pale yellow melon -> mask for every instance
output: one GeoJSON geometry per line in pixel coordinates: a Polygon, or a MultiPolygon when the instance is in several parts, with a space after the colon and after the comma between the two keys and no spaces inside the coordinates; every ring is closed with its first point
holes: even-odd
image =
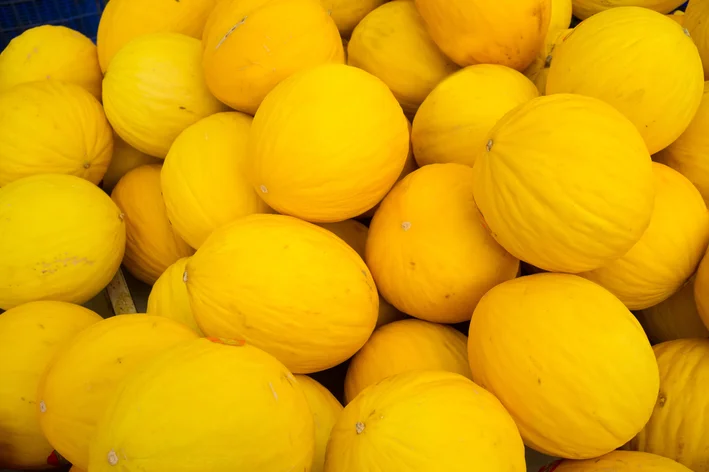
{"type": "Polygon", "coordinates": [[[201,335],[203,334],[196,322],[191,308],[184,278],[186,264],[189,258],[185,257],[178,260],[168,267],[157,280],[153,286],[150,292],[147,303],[147,314],[166,317],[182,323],[201,335]]]}
{"type": "Polygon", "coordinates": [[[327,444],[329,440],[331,431],[340,415],[343,409],[339,401],[324,387],[320,383],[305,375],[296,375],[295,377],[302,389],[312,413],[315,430],[315,451],[312,466],[310,472],[322,472],[324,467],[325,456],[327,444]]]}
{"type": "Polygon", "coordinates": [[[602,11],[613,8],[627,6],[634,6],[646,8],[665,14],[669,13],[683,4],[687,0],[573,0],[573,12],[576,17],[580,19],[585,19],[602,11]]]}
{"type": "Polygon", "coordinates": [[[133,169],[143,165],[158,164],[163,162],[159,159],[148,155],[130,146],[124,141],[114,132],[113,135],[113,151],[111,161],[105,174],[104,174],[101,186],[106,192],[110,193],[123,175],[133,169]]]}
{"type": "Polygon", "coordinates": [[[366,15],[373,10],[388,0],[319,0],[322,5],[334,20],[343,38],[349,37],[353,30],[366,15]]]}
{"type": "Polygon", "coordinates": [[[672,460],[653,454],[639,452],[623,451],[614,451],[599,458],[580,461],[564,460],[556,462],[540,470],[540,472],[605,472],[609,471],[618,472],[635,472],[639,471],[648,472],[691,472],[688,468],[672,460]]]}

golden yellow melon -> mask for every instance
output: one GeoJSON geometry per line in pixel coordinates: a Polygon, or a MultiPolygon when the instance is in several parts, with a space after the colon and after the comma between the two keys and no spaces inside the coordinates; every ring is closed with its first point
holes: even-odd
{"type": "Polygon", "coordinates": [[[705,394],[709,385],[709,339],[681,339],[658,344],[654,348],[660,373],[660,392],[652,416],[646,426],[629,445],[630,449],[656,454],[672,459],[686,466],[694,472],[705,472],[709,470],[709,451],[706,446],[709,439],[705,415],[709,407],[709,400],[705,394]]]}
{"type": "Polygon", "coordinates": [[[598,98],[614,106],[634,124],[646,142],[649,152],[653,154],[668,146],[685,131],[697,111],[702,97],[703,81],[702,64],[696,46],[680,25],[663,15],[646,8],[634,7],[619,7],[601,12],[576,27],[571,35],[554,49],[546,89],[546,94],[573,93],[598,98]]]}
{"type": "Polygon", "coordinates": [[[709,257],[705,254],[700,264],[696,274],[694,289],[694,296],[698,312],[703,322],[708,329],[709,327],[709,257]]]}
{"type": "Polygon", "coordinates": [[[455,73],[441,82],[424,101],[414,119],[411,137],[415,159],[420,166],[436,163],[457,163],[473,166],[477,157],[483,153],[489,132],[498,121],[509,111],[540,95],[532,82],[519,72],[501,65],[482,64],[467,67],[455,73]]]}
{"type": "Polygon", "coordinates": [[[650,224],[638,242],[625,255],[599,268],[580,275],[602,286],[615,295],[631,310],[645,309],[664,301],[680,289],[696,270],[709,244],[709,213],[701,195],[689,180],[676,171],[662,164],[652,163],[656,191],[655,202],[650,224]]]}
{"type": "Polygon", "coordinates": [[[552,0],[485,0],[473,2],[466,0],[416,0],[415,3],[425,22],[432,38],[446,55],[462,66],[477,64],[500,64],[522,71],[530,64],[541,47],[550,21],[552,0]]]}
{"type": "Polygon", "coordinates": [[[624,255],[639,241],[650,222],[655,194],[651,159],[640,135],[630,122],[610,105],[593,98],[567,94],[559,94],[535,99],[509,113],[497,123],[490,133],[486,148],[475,163],[473,188],[476,203],[495,239],[514,256],[544,270],[576,273],[596,269],[624,255]]]}
{"type": "Polygon", "coordinates": [[[110,162],[113,144],[111,130],[100,103],[89,93],[77,85],[56,81],[45,80],[21,84],[0,93],[0,187],[20,178],[37,174],[69,174],[79,176],[95,184],[100,182],[110,162]]]}
{"type": "Polygon", "coordinates": [[[339,401],[324,387],[320,383],[305,375],[296,375],[295,377],[302,389],[312,413],[315,430],[315,451],[312,465],[311,472],[322,472],[324,467],[325,456],[327,444],[330,437],[330,433],[341,413],[343,408],[339,401]]]}
{"type": "Polygon", "coordinates": [[[0,188],[0,300],[0,308],[8,309],[26,302],[38,300],[52,300],[83,303],[91,299],[107,285],[118,270],[125,248],[125,224],[121,212],[106,194],[93,184],[77,177],[58,174],[47,174],[23,178],[0,188]]]}
{"type": "Polygon", "coordinates": [[[121,48],[135,38],[152,33],[165,32],[179,33],[200,39],[206,19],[219,0],[112,0],[110,4],[107,2],[99,24],[97,36],[98,55],[102,71],[106,72],[112,59],[121,48]]]}
{"type": "Polygon", "coordinates": [[[540,470],[540,472],[638,472],[691,472],[688,468],[672,460],[653,454],[639,452],[623,451],[614,451],[599,458],[580,461],[566,460],[562,460],[554,463],[540,470]]]}
{"type": "MultiPolygon", "coordinates": [[[[572,0],[551,0],[550,22],[547,28],[543,46],[538,50],[534,60],[523,72],[530,80],[535,81],[543,69],[548,67],[548,63],[547,59],[551,52],[560,33],[569,29],[572,18],[572,0]]],[[[540,89],[541,94],[544,94],[544,89],[540,89]]]]}
{"type": "Polygon", "coordinates": [[[256,348],[233,341],[226,341],[222,344],[204,338],[175,347],[149,362],[124,381],[97,428],[91,447],[90,470],[94,472],[113,472],[117,469],[126,472],[152,471],[207,470],[211,472],[233,472],[237,466],[240,470],[266,472],[309,471],[312,463],[315,435],[312,416],[300,384],[284,366],[271,356],[256,348]]]}
{"type": "Polygon", "coordinates": [[[121,381],[151,358],[171,347],[198,338],[193,331],[179,323],[162,317],[145,315],[119,315],[102,321],[83,331],[57,353],[48,366],[40,382],[37,392],[39,417],[42,430],[48,440],[61,456],[84,470],[89,468],[89,442],[96,430],[96,425],[121,381]]]}
{"type": "Polygon", "coordinates": [[[123,175],[133,169],[144,165],[157,164],[161,164],[162,160],[148,155],[137,150],[129,145],[113,132],[113,151],[111,161],[106,172],[103,177],[101,186],[106,192],[110,193],[123,175]]]}
{"type": "Polygon", "coordinates": [[[178,136],[165,159],[161,175],[162,189],[168,216],[177,233],[194,248],[199,248],[212,231],[243,216],[255,213],[271,212],[253,188],[247,178],[248,164],[247,143],[252,117],[235,111],[213,115],[203,119],[186,129],[178,136]]]}
{"type": "Polygon", "coordinates": [[[39,301],[25,304],[0,314],[0,406],[0,430],[2,434],[0,441],[0,467],[19,470],[48,468],[47,459],[53,450],[42,433],[36,411],[36,393],[41,376],[55,352],[82,330],[102,319],[99,315],[83,307],[63,302],[39,301]]]}
{"type": "Polygon", "coordinates": [[[468,351],[474,381],[495,395],[513,416],[527,445],[545,454],[563,458],[582,459],[598,457],[624,445],[642,429],[651,414],[659,389],[658,369],[648,340],[639,323],[626,307],[607,290],[581,277],[565,274],[538,274],[517,279],[498,285],[485,295],[474,312],[470,327],[468,351]]]}
{"type": "Polygon", "coordinates": [[[182,323],[201,335],[204,335],[196,322],[190,304],[185,281],[183,280],[186,264],[189,258],[185,257],[178,260],[168,267],[157,280],[153,286],[150,292],[147,303],[147,314],[166,317],[182,323]]]}
{"type": "Polygon", "coordinates": [[[367,14],[386,2],[388,0],[319,0],[322,5],[335,22],[343,38],[348,38],[354,29],[367,14]]]}
{"type": "Polygon", "coordinates": [[[72,83],[82,87],[100,100],[103,75],[98,62],[97,49],[91,40],[79,32],[63,26],[44,25],[28,29],[13,39],[0,54],[0,93],[18,84],[41,80],[56,80],[72,83]]]}
{"type": "Polygon", "coordinates": [[[386,3],[369,13],[356,27],[348,44],[348,64],[362,69],[378,77],[389,87],[407,115],[413,116],[423,101],[440,81],[457,70],[458,66],[445,56],[433,41],[428,33],[421,17],[412,1],[395,1],[386,3]]]}
{"type": "Polygon", "coordinates": [[[689,32],[693,40],[696,45],[702,59],[705,78],[709,78],[709,22],[706,20],[709,15],[709,4],[701,0],[690,0],[685,13],[684,20],[682,24],[689,32]]]}
{"type": "Polygon", "coordinates": [[[683,4],[687,0],[573,0],[573,12],[576,17],[583,20],[602,11],[619,7],[635,6],[653,10],[666,14],[671,12],[683,4]]]}
{"type": "Polygon", "coordinates": [[[684,22],[685,12],[681,10],[677,10],[672,13],[667,15],[670,19],[672,19],[678,23],[683,26],[684,22]]]}
{"type": "Polygon", "coordinates": [[[529,72],[533,65],[525,71],[525,75],[533,81],[539,91],[540,95],[546,95],[546,86],[550,69],[551,59],[553,56],[553,51],[555,47],[563,42],[575,30],[572,28],[557,32],[554,37],[547,36],[545,43],[545,47],[544,51],[547,52],[542,68],[538,70],[529,72]]]}
{"type": "Polygon", "coordinates": [[[131,146],[154,157],[164,158],[176,137],[187,127],[205,117],[226,109],[209,91],[200,70],[201,50],[199,41],[181,34],[171,33],[155,33],[137,38],[121,49],[114,57],[103,81],[103,98],[106,115],[117,134],[131,146]]]}
{"type": "Polygon", "coordinates": [[[377,470],[419,472],[442,471],[492,471],[525,472],[524,446],[513,420],[494,396],[459,374],[439,371],[412,371],[388,378],[368,388],[346,406],[332,432],[326,455],[325,472],[372,472],[377,470]]]}
{"type": "Polygon", "coordinates": [[[409,146],[409,137],[407,120],[394,96],[382,81],[360,69],[343,65],[331,64],[313,68],[294,75],[279,84],[265,99],[253,121],[248,144],[248,154],[252,162],[250,180],[263,199],[278,212],[315,222],[335,222],[358,216],[378,203],[390,189],[404,168],[409,146]]]}
{"type": "Polygon", "coordinates": [[[204,56],[202,64],[207,84],[214,95],[230,107],[253,115],[269,92],[280,82],[296,72],[325,63],[344,63],[343,45],[336,24],[318,0],[222,0],[213,11],[205,28],[203,39],[204,56]]]}

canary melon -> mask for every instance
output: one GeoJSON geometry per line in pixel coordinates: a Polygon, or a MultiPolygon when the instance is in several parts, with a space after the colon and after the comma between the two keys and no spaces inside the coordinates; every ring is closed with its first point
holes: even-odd
{"type": "Polygon", "coordinates": [[[179,322],[187,326],[199,334],[203,335],[194,317],[189,301],[186,285],[183,279],[185,271],[186,264],[189,258],[183,257],[175,262],[167,268],[157,280],[153,286],[150,292],[147,303],[147,314],[166,317],[179,322]]]}
{"type": "Polygon", "coordinates": [[[110,193],[118,182],[125,174],[131,170],[144,165],[157,164],[162,164],[161,160],[141,152],[129,145],[113,132],[113,151],[111,161],[102,181],[101,186],[106,192],[110,193]]]}
{"type": "Polygon", "coordinates": [[[344,408],[339,402],[328,390],[319,383],[306,375],[296,375],[295,377],[301,387],[312,413],[315,430],[315,449],[311,472],[322,472],[324,467],[324,463],[327,444],[329,440],[331,431],[344,408]]]}
{"type": "Polygon", "coordinates": [[[709,327],[709,257],[705,254],[700,264],[696,274],[694,289],[694,295],[698,312],[703,322],[708,329],[709,327]]]}
{"type": "Polygon", "coordinates": [[[618,472],[635,472],[639,471],[648,472],[691,472],[688,468],[672,460],[657,455],[638,452],[624,451],[614,451],[599,458],[580,461],[562,460],[554,463],[540,470],[540,472],[605,472],[609,471],[618,472]]]}
{"type": "Polygon", "coordinates": [[[360,69],[343,65],[331,64],[313,68],[294,75],[279,84],[265,99],[253,121],[247,151],[252,162],[250,181],[261,197],[276,211],[314,222],[335,222],[358,216],[378,203],[391,188],[404,168],[409,146],[409,137],[407,121],[395,97],[382,81],[360,69]]]}
{"type": "MultiPolygon", "coordinates": [[[[548,59],[560,34],[570,28],[572,17],[572,0],[552,0],[551,4],[550,19],[547,29],[543,45],[538,51],[532,63],[524,70],[524,74],[531,80],[536,83],[537,79],[545,68],[548,68],[548,59]]],[[[545,88],[540,88],[540,93],[544,94],[545,88]]]]}
{"type": "Polygon", "coordinates": [[[320,2],[335,22],[343,38],[348,38],[354,29],[367,14],[387,1],[388,0],[320,0],[320,2]]]}
{"type": "Polygon", "coordinates": [[[706,20],[709,15],[709,6],[706,2],[699,0],[691,0],[688,3],[684,17],[683,25],[689,32],[694,42],[697,46],[699,52],[702,59],[704,73],[706,78],[709,78],[709,24],[706,20]]]}
{"type": "Polygon", "coordinates": [[[537,70],[532,66],[525,71],[525,75],[534,83],[539,91],[540,95],[546,95],[546,87],[554,48],[570,36],[574,29],[570,28],[565,30],[559,31],[553,37],[547,36],[545,43],[544,51],[547,53],[542,67],[537,70]]]}
{"type": "Polygon", "coordinates": [[[666,14],[671,12],[681,6],[687,0],[573,0],[573,12],[576,17],[583,20],[602,11],[618,7],[631,6],[642,7],[666,14]]]}
{"type": "Polygon", "coordinates": [[[696,113],[702,97],[703,82],[702,63],[696,46],[680,25],[663,15],[646,8],[634,7],[618,7],[598,13],[575,28],[572,34],[554,49],[546,89],[546,94],[573,93],[598,98],[612,105],[626,116],[636,127],[645,140],[649,152],[653,154],[668,146],[683,133],[696,113]]]}

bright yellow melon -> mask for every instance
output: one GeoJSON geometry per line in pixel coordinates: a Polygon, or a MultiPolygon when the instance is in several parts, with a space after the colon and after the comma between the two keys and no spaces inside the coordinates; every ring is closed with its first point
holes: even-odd
{"type": "Polygon", "coordinates": [[[315,431],[315,451],[312,465],[311,472],[323,472],[326,449],[332,428],[333,428],[342,412],[343,408],[337,399],[324,387],[320,383],[305,375],[296,375],[295,377],[302,389],[307,401],[313,416],[315,431]]]}
{"type": "Polygon", "coordinates": [[[709,328],[709,257],[705,254],[700,264],[696,274],[694,291],[694,295],[698,312],[706,327],[709,328]]]}
{"type": "Polygon", "coordinates": [[[89,93],[78,85],[47,80],[21,84],[0,93],[0,187],[25,176],[48,173],[77,175],[97,185],[101,180],[110,162],[113,144],[111,130],[100,103],[89,93]]]}
{"type": "Polygon", "coordinates": [[[82,330],[102,319],[99,315],[82,307],[63,302],[41,301],[28,303],[12,309],[0,315],[0,410],[0,430],[2,434],[0,441],[0,467],[19,470],[48,468],[47,459],[53,450],[42,433],[36,411],[36,393],[41,376],[55,352],[82,330]]]}
{"type": "Polygon", "coordinates": [[[100,322],[83,331],[59,351],[48,366],[37,390],[39,416],[42,430],[53,447],[67,460],[85,470],[89,468],[89,442],[96,430],[96,425],[121,381],[134,370],[159,353],[174,346],[198,338],[193,331],[177,322],[161,317],[145,315],[119,315],[100,322]]]}
{"type": "Polygon", "coordinates": [[[209,336],[245,340],[273,355],[295,373],[311,373],[332,367],[351,357],[368,339],[376,324],[378,309],[377,291],[368,268],[354,250],[327,230],[291,217],[276,215],[252,215],[216,230],[188,261],[184,275],[192,309],[201,330],[209,336]]]}
{"type": "Polygon", "coordinates": [[[168,267],[157,280],[153,286],[150,292],[147,303],[147,314],[166,317],[182,323],[201,335],[203,334],[197,324],[191,309],[190,303],[184,278],[185,269],[188,258],[185,257],[178,260],[168,267]]]}
{"type": "Polygon", "coordinates": [[[580,461],[564,460],[556,462],[540,470],[540,472],[638,472],[692,472],[684,466],[674,461],[657,455],[639,452],[623,451],[614,451],[599,458],[580,461]]]}
{"type": "Polygon", "coordinates": [[[95,472],[136,472],[148,470],[159,472],[195,470],[208,470],[212,472],[233,472],[236,466],[239,470],[264,472],[309,471],[312,463],[315,436],[312,416],[300,384],[284,366],[271,356],[256,348],[229,341],[225,344],[200,339],[176,347],[149,362],[125,380],[111,402],[91,444],[90,471],[95,472]]]}
{"type": "Polygon", "coordinates": [[[253,115],[267,94],[280,82],[296,72],[325,63],[344,63],[343,45],[335,23],[318,0],[222,0],[213,11],[204,31],[203,41],[204,55],[202,63],[207,84],[214,95],[230,107],[253,115]]]}
{"type": "Polygon", "coordinates": [[[199,41],[181,34],[171,33],[156,33],[137,38],[121,49],[114,57],[106,73],[103,84],[103,96],[106,115],[117,134],[131,146],[154,157],[164,158],[176,137],[186,128],[202,118],[221,111],[225,108],[208,90],[200,66],[202,52],[199,41]]]}
{"type": "MultiPolygon", "coordinates": [[[[553,48],[559,34],[569,28],[572,20],[572,0],[551,0],[550,22],[547,28],[543,46],[539,49],[533,62],[524,70],[524,74],[534,82],[542,70],[546,67],[548,68],[547,59],[553,48]]],[[[544,94],[544,89],[541,89],[541,93],[544,94]]]]}
{"type": "Polygon", "coordinates": [[[101,186],[106,192],[110,193],[123,175],[133,169],[144,165],[157,164],[161,164],[162,160],[148,155],[137,150],[129,145],[113,132],[113,151],[111,161],[107,170],[103,177],[101,186]]]}
{"type": "Polygon", "coordinates": [[[420,166],[436,163],[457,163],[473,166],[477,157],[483,153],[488,139],[487,135],[496,123],[509,111],[539,95],[535,85],[519,72],[504,66],[484,64],[467,67],[455,73],[441,82],[424,101],[413,121],[412,136],[413,151],[417,162],[420,166]]]}
{"type": "Polygon", "coordinates": [[[251,182],[266,203],[279,212],[314,222],[335,222],[358,216],[378,203],[395,183],[405,164],[409,145],[407,121],[396,99],[383,82],[365,71],[345,65],[325,65],[301,72],[282,82],[265,99],[254,119],[249,138],[248,153],[252,161],[251,182]]]}
{"type": "Polygon", "coordinates": [[[118,269],[124,253],[126,233],[122,214],[108,196],[96,186],[78,177],[56,174],[48,174],[23,178],[0,188],[0,299],[0,308],[7,309],[34,300],[53,300],[83,303],[91,299],[109,283],[118,269]]]}
{"type": "Polygon", "coordinates": [[[348,38],[354,29],[367,14],[387,1],[388,0],[320,0],[320,2],[335,22],[343,38],[348,38]]]}
{"type": "Polygon", "coordinates": [[[709,23],[706,18],[709,17],[709,4],[702,0],[691,0],[687,7],[684,18],[683,25],[689,32],[700,53],[702,60],[705,77],[709,79],[709,23]]]}
{"type": "MultiPolygon", "coordinates": [[[[546,86],[550,69],[551,60],[553,56],[553,52],[556,46],[560,44],[575,30],[571,28],[559,31],[553,36],[548,35],[545,41],[545,46],[543,51],[546,53],[541,69],[536,68],[538,63],[536,62],[525,71],[525,75],[533,81],[539,91],[540,95],[546,95],[546,86]]],[[[541,58],[538,55],[538,60],[541,58]]]]}
{"type": "Polygon", "coordinates": [[[573,12],[576,17],[580,19],[585,19],[602,11],[618,7],[631,6],[642,7],[666,14],[671,12],[683,4],[687,0],[573,0],[573,12]]]}
{"type": "Polygon", "coordinates": [[[345,408],[332,432],[326,455],[325,472],[372,472],[377,470],[419,472],[444,471],[492,471],[525,472],[524,446],[513,420],[494,396],[459,374],[439,371],[413,371],[391,377],[365,390],[345,408]]]}
{"type": "Polygon", "coordinates": [[[199,248],[212,231],[243,216],[255,213],[265,213],[271,211],[252,187],[246,176],[248,169],[247,139],[252,120],[250,116],[236,112],[216,114],[201,120],[186,129],[178,136],[166,157],[161,176],[162,189],[168,216],[175,229],[192,247],[199,248]]]}
{"type": "Polygon", "coordinates": [[[573,93],[598,98],[612,105],[630,119],[643,137],[651,155],[668,146],[685,131],[697,111],[702,97],[703,81],[702,64],[696,46],[680,25],[663,15],[646,8],[632,7],[620,7],[601,12],[576,27],[573,33],[554,49],[546,89],[546,94],[573,93]]]}
{"type": "Polygon", "coordinates": [[[538,274],[509,281],[495,287],[481,301],[473,314],[469,336],[469,357],[474,381],[494,394],[513,416],[527,445],[545,454],[564,458],[581,459],[597,457],[623,445],[642,429],[651,414],[659,389],[658,369],[649,342],[639,323],[623,304],[605,289],[581,277],[564,274],[538,274]]]}

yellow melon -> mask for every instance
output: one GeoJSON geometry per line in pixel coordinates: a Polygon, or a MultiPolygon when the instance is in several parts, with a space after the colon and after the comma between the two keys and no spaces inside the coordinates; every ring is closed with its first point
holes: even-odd
{"type": "Polygon", "coordinates": [[[255,113],[265,96],[280,82],[298,71],[326,63],[344,63],[343,45],[335,23],[318,0],[222,0],[213,11],[205,29],[203,39],[204,56],[203,67],[207,84],[214,95],[232,108],[251,114],[255,113]]]}
{"type": "Polygon", "coordinates": [[[681,10],[677,10],[672,13],[667,15],[669,18],[675,21],[679,24],[683,26],[684,22],[685,12],[681,10]]]}
{"type": "Polygon", "coordinates": [[[416,0],[415,3],[424,20],[433,39],[445,54],[462,66],[485,63],[505,65],[518,70],[524,70],[533,60],[543,42],[550,20],[552,0],[485,0],[473,2],[466,0],[452,0],[443,2],[439,0],[416,0]]]}
{"type": "Polygon", "coordinates": [[[646,8],[632,7],[620,7],[601,12],[576,27],[571,35],[554,49],[546,89],[546,94],[573,93],[598,98],[614,106],[634,124],[646,142],[649,152],[653,154],[668,146],[685,131],[698,109],[702,95],[703,81],[702,64],[696,46],[680,25],[663,15],[646,8]]]}
{"type": "Polygon", "coordinates": [[[709,327],[709,257],[705,254],[698,268],[696,275],[694,287],[694,295],[698,312],[706,327],[709,327]]]}
{"type": "Polygon", "coordinates": [[[196,322],[190,306],[186,285],[183,279],[188,258],[185,257],[178,260],[168,267],[157,280],[153,286],[150,292],[147,303],[147,314],[166,317],[182,323],[201,335],[204,335],[196,322]]]}
{"type": "Polygon", "coordinates": [[[631,6],[641,7],[657,11],[664,14],[669,13],[683,4],[687,0],[573,0],[573,12],[576,17],[581,19],[585,19],[602,11],[618,7],[631,6]]]}
{"type": "Polygon", "coordinates": [[[689,32],[700,53],[702,60],[705,77],[709,79],[709,22],[706,20],[709,15],[709,4],[701,0],[690,0],[684,18],[683,25],[689,32]]]}
{"type": "MultiPolygon", "coordinates": [[[[551,5],[550,20],[547,29],[543,45],[538,51],[532,63],[524,70],[524,74],[529,78],[536,83],[536,79],[545,68],[548,68],[548,58],[560,34],[570,28],[572,16],[572,0],[552,0],[551,5]]],[[[544,95],[544,88],[540,88],[540,93],[544,95]]]]}
{"type": "Polygon", "coordinates": [[[129,145],[113,132],[113,151],[111,161],[105,174],[104,174],[101,186],[106,192],[110,193],[123,175],[133,169],[144,165],[157,164],[161,164],[162,160],[148,155],[137,150],[129,145]]]}
{"type": "Polygon", "coordinates": [[[110,399],[123,379],[134,370],[159,353],[171,347],[198,338],[192,330],[174,321],[161,317],[145,315],[119,315],[102,321],[83,331],[57,353],[48,366],[40,382],[37,392],[39,417],[42,430],[53,447],[67,460],[85,470],[89,468],[89,442],[96,430],[96,424],[104,412],[110,399]]]}
{"type": "Polygon", "coordinates": [[[385,84],[371,74],[353,67],[333,64],[316,67],[291,76],[276,87],[264,101],[254,119],[249,138],[248,151],[252,164],[250,180],[266,203],[279,212],[316,222],[335,222],[358,216],[378,203],[395,183],[405,164],[409,146],[407,121],[397,101],[385,84]]]}
{"type": "Polygon", "coordinates": [[[0,315],[0,411],[0,430],[2,434],[0,450],[0,467],[19,470],[48,468],[47,459],[53,450],[42,433],[36,411],[36,393],[41,376],[54,354],[82,330],[101,320],[99,315],[82,307],[63,302],[41,301],[28,303],[12,309],[0,315]]]}
{"type": "Polygon", "coordinates": [[[412,136],[413,153],[419,166],[436,163],[457,163],[473,166],[477,157],[483,153],[489,132],[497,122],[509,111],[539,95],[535,85],[519,72],[504,66],[485,64],[467,67],[455,73],[441,82],[424,101],[413,121],[412,136]]]}
{"type": "Polygon", "coordinates": [[[413,371],[390,377],[364,391],[346,407],[332,431],[325,462],[325,472],[358,472],[379,470],[419,472],[442,471],[498,471],[525,472],[524,446],[513,420],[494,396],[459,374],[439,371],[413,371]]]}
{"type": "Polygon", "coordinates": [[[579,459],[598,457],[623,445],[642,429],[651,414],[659,389],[658,369],[649,342],[637,320],[620,301],[603,288],[578,276],[563,274],[538,274],[509,281],[495,287],[481,300],[473,315],[470,327],[468,351],[474,381],[494,394],[513,416],[527,445],[545,454],[564,458],[579,459]]]}
{"type": "Polygon", "coordinates": [[[18,84],[40,80],[56,80],[72,83],[82,87],[100,100],[103,75],[99,66],[96,47],[91,40],[79,32],[63,26],[44,25],[28,29],[13,39],[0,54],[0,93],[18,84]]]}
{"type": "Polygon", "coordinates": [[[324,467],[324,463],[327,444],[330,437],[330,433],[341,413],[343,408],[337,399],[324,387],[320,383],[305,375],[296,375],[295,377],[302,389],[313,416],[315,431],[315,451],[312,465],[311,472],[322,472],[324,467]]]}
{"type": "Polygon", "coordinates": [[[246,151],[248,135],[252,120],[250,116],[237,112],[217,113],[201,120],[186,129],[178,136],[165,159],[161,175],[162,189],[168,216],[177,233],[194,248],[199,248],[213,230],[243,216],[255,213],[271,212],[247,179],[248,155],[246,151]]]}
{"type": "Polygon", "coordinates": [[[546,95],[546,86],[550,69],[551,59],[553,56],[553,51],[556,46],[560,44],[575,30],[571,28],[557,32],[555,36],[546,38],[544,50],[547,54],[541,69],[535,70],[531,66],[525,71],[525,75],[533,81],[539,91],[540,95],[546,95]]]}
{"type": "Polygon", "coordinates": [[[112,60],[103,82],[103,98],[106,115],[117,134],[131,146],[154,157],[164,158],[176,137],[187,127],[205,117],[224,110],[224,106],[209,92],[200,69],[201,51],[199,40],[180,34],[172,33],[155,33],[137,38],[121,49],[112,60]]]}
{"type": "Polygon", "coordinates": [[[83,303],[91,299],[107,285],[118,270],[125,248],[125,224],[121,212],[106,194],[88,181],[72,176],[56,174],[48,174],[23,178],[0,188],[0,261],[0,308],[8,309],[26,302],[38,300],[52,300],[83,303]]]}
{"type": "Polygon", "coordinates": [[[78,85],[46,80],[21,84],[0,93],[0,187],[25,176],[48,173],[77,175],[97,185],[101,180],[110,162],[113,144],[111,130],[100,103],[89,93],[78,85]]]}
{"type": "Polygon", "coordinates": [[[149,362],[125,380],[111,402],[91,444],[90,471],[95,472],[114,472],[117,467],[124,472],[152,471],[161,472],[195,469],[217,472],[232,472],[237,467],[242,470],[265,472],[310,471],[313,456],[315,435],[312,416],[300,384],[282,364],[259,349],[231,341],[221,344],[203,338],[175,347],[149,362]]]}
{"type": "Polygon", "coordinates": [[[343,38],[349,37],[354,29],[367,14],[387,1],[388,0],[319,0],[322,5],[334,20],[343,38]]]}
{"type": "Polygon", "coordinates": [[[624,451],[614,451],[599,458],[580,461],[564,460],[556,462],[540,470],[540,472],[636,472],[640,471],[647,472],[692,472],[684,466],[674,461],[657,455],[638,452],[624,451]]]}

